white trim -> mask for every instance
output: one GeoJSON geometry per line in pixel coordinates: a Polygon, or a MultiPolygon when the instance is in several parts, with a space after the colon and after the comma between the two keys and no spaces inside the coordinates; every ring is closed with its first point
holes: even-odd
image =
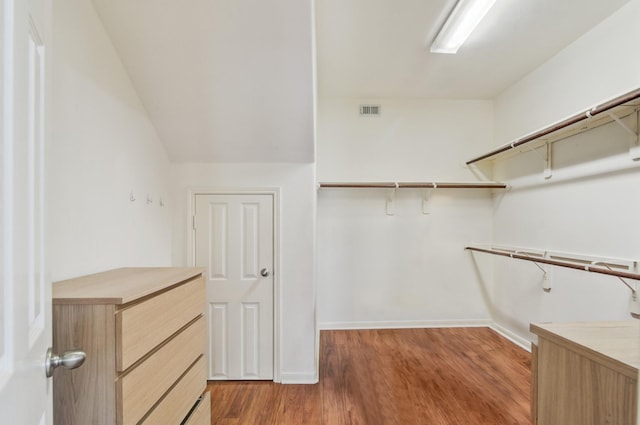
{"type": "Polygon", "coordinates": [[[190,265],[195,266],[194,232],[192,218],[195,214],[195,195],[221,195],[225,194],[252,195],[271,195],[273,199],[273,259],[274,265],[273,282],[274,286],[273,303],[273,382],[283,382],[283,377],[281,371],[281,338],[282,331],[281,314],[282,296],[280,275],[282,269],[280,252],[281,228],[280,222],[281,214],[281,189],[277,187],[259,188],[210,187],[192,187],[187,189],[187,260],[190,265]]]}
{"type": "Polygon", "coordinates": [[[488,327],[503,337],[529,352],[531,351],[531,340],[522,337],[502,326],[488,319],[469,319],[467,320],[440,320],[418,321],[374,321],[366,322],[362,321],[358,322],[322,322],[318,323],[318,335],[320,330],[346,330],[369,329],[396,329],[419,328],[445,328],[468,327],[488,327]]]}
{"type": "Polygon", "coordinates": [[[285,372],[281,373],[281,384],[316,384],[319,382],[318,373],[309,373],[301,372],[297,373],[291,372],[285,372]]]}
{"type": "Polygon", "coordinates": [[[493,323],[490,319],[468,319],[466,320],[437,320],[415,321],[370,321],[348,322],[322,322],[318,323],[318,329],[322,330],[376,329],[393,329],[416,328],[444,328],[467,327],[492,327],[493,323]]]}
{"type": "Polygon", "coordinates": [[[505,338],[529,352],[531,352],[531,341],[527,339],[520,336],[504,327],[494,322],[490,326],[490,328],[505,338]]]}

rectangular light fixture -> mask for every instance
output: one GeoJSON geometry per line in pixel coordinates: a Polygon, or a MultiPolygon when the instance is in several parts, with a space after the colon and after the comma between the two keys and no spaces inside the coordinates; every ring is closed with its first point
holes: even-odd
{"type": "Polygon", "coordinates": [[[431,45],[430,51],[433,53],[438,53],[455,54],[491,8],[496,0],[458,0],[455,6],[431,45]]]}

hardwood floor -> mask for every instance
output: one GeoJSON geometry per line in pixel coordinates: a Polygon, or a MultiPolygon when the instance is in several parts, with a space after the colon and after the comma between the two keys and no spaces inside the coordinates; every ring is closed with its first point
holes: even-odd
{"type": "Polygon", "coordinates": [[[530,354],[486,328],[450,328],[446,329],[429,329],[322,331],[320,339],[320,382],[316,385],[281,385],[270,382],[209,382],[212,400],[212,423],[216,425],[303,425],[385,425],[390,424],[415,425],[529,425],[530,354]]]}

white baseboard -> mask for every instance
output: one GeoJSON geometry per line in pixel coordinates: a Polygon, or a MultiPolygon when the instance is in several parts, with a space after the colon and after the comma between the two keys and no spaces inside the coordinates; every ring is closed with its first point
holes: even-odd
{"type": "Polygon", "coordinates": [[[375,329],[393,329],[416,328],[436,328],[459,327],[491,327],[494,323],[488,319],[469,319],[465,320],[437,320],[415,321],[370,321],[348,322],[318,322],[318,329],[323,330],[375,329]]]}
{"type": "Polygon", "coordinates": [[[311,373],[307,373],[301,372],[302,373],[288,372],[282,372],[280,375],[280,384],[315,384],[319,382],[318,372],[311,373]]]}
{"type": "Polygon", "coordinates": [[[394,329],[417,328],[432,328],[475,327],[488,327],[520,347],[530,352],[531,350],[531,341],[522,337],[502,326],[488,319],[470,319],[466,320],[440,320],[418,321],[383,321],[339,322],[318,322],[318,330],[346,330],[369,329],[394,329]]]}
{"type": "Polygon", "coordinates": [[[518,335],[502,326],[494,322],[490,326],[490,328],[502,336],[529,352],[531,352],[531,341],[518,335]]]}

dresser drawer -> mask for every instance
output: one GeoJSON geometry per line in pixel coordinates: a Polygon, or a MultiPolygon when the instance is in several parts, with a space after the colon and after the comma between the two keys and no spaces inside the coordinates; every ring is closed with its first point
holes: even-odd
{"type": "Polygon", "coordinates": [[[210,393],[208,392],[203,395],[201,400],[199,401],[197,406],[189,418],[184,425],[211,425],[211,410],[210,393]]]}
{"type": "Polygon", "coordinates": [[[145,425],[176,425],[181,424],[192,408],[194,403],[202,393],[206,387],[206,362],[203,354],[198,360],[165,396],[160,403],[142,423],[145,425]]]}
{"type": "Polygon", "coordinates": [[[124,371],[141,358],[203,312],[206,298],[204,279],[200,277],[192,281],[181,285],[147,300],[116,312],[116,369],[120,372],[124,371]]]}
{"type": "Polygon", "coordinates": [[[204,352],[206,329],[205,320],[203,316],[186,328],[137,366],[120,378],[117,383],[117,399],[118,425],[124,425],[137,424],[141,419],[152,407],[158,401],[204,352]]]}

